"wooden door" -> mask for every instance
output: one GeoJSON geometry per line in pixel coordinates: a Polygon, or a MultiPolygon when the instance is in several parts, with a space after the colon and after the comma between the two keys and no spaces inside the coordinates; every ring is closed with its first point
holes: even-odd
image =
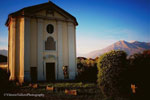
{"type": "Polygon", "coordinates": [[[31,82],[37,82],[37,67],[30,67],[30,72],[31,78],[31,82]]]}
{"type": "Polygon", "coordinates": [[[46,63],[46,79],[49,83],[50,80],[51,82],[55,81],[55,63],[46,63]]]}

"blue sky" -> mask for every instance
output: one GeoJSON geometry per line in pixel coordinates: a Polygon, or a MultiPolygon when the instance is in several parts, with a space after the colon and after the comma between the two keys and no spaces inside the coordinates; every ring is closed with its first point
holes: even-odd
{"type": "MultiPolygon", "coordinates": [[[[50,0],[53,2],[57,5],[76,17],[79,24],[76,29],[77,51],[78,54],[82,54],[87,53],[91,51],[104,48],[113,43],[120,40],[133,41],[135,40],[138,41],[150,42],[150,0],[50,0]]],[[[0,19],[0,49],[7,49],[7,45],[8,35],[7,27],[4,25],[6,21],[8,14],[18,10],[24,7],[30,6],[38,4],[47,2],[49,0],[2,0],[0,4],[0,14],[1,12],[0,19]]]]}

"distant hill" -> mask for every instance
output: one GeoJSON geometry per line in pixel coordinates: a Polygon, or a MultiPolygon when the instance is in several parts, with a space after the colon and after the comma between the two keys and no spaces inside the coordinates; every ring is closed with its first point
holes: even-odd
{"type": "Polygon", "coordinates": [[[0,55],[8,56],[8,50],[6,50],[2,49],[4,50],[0,50],[0,55]]]}
{"type": "Polygon", "coordinates": [[[119,41],[103,49],[99,50],[93,51],[85,55],[85,57],[90,58],[94,58],[103,54],[112,50],[123,50],[129,55],[131,55],[135,53],[139,53],[145,50],[150,49],[150,43],[136,41],[132,42],[129,42],[122,40],[120,41],[119,41]]]}

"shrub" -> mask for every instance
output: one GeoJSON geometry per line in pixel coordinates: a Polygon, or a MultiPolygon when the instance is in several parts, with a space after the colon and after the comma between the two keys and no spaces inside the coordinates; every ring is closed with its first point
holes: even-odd
{"type": "Polygon", "coordinates": [[[78,58],[77,61],[78,59],[77,70],[78,74],[76,78],[77,81],[80,82],[95,82],[96,84],[97,76],[97,72],[98,72],[96,63],[94,59],[88,59],[78,58]]]}
{"type": "Polygon", "coordinates": [[[3,55],[0,54],[0,62],[7,62],[7,57],[3,55]]]}
{"type": "Polygon", "coordinates": [[[129,93],[130,87],[127,77],[127,68],[128,70],[127,63],[127,58],[126,60],[127,54],[123,51],[111,51],[107,53],[106,53],[99,57],[97,66],[98,68],[98,84],[100,87],[103,93],[106,97],[122,97],[127,96],[128,91],[129,93]]]}
{"type": "Polygon", "coordinates": [[[146,94],[149,93],[149,89],[148,91],[147,88],[149,85],[149,78],[150,62],[150,50],[147,50],[142,53],[136,54],[135,54],[129,57],[130,65],[130,70],[131,68],[130,73],[131,83],[136,85],[137,89],[136,90],[136,94],[137,98],[139,98],[144,99],[142,98],[146,97],[146,94]]]}
{"type": "Polygon", "coordinates": [[[7,90],[9,82],[9,74],[7,73],[7,69],[4,69],[0,68],[0,82],[1,80],[0,85],[0,94],[1,94],[6,90],[7,90]]]}

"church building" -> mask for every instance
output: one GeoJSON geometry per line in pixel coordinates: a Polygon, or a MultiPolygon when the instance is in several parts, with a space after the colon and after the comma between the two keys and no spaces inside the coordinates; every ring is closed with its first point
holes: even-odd
{"type": "Polygon", "coordinates": [[[44,81],[67,80],[74,80],[77,73],[76,62],[76,27],[78,24],[75,17],[70,14],[50,1],[49,2],[37,5],[24,8],[16,12],[9,14],[8,18],[6,22],[6,26],[8,27],[8,67],[10,71],[10,80],[18,80],[19,82],[30,81],[32,82],[37,81],[44,81]]]}

